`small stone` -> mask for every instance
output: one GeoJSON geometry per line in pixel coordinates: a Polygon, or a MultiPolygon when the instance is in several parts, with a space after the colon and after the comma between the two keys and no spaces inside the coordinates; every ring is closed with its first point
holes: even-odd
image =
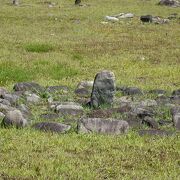
{"type": "Polygon", "coordinates": [[[111,16],[107,16],[106,15],[105,20],[113,22],[115,22],[119,21],[119,19],[115,17],[111,16]]]}
{"type": "Polygon", "coordinates": [[[93,85],[93,81],[83,81],[79,83],[75,91],[75,95],[76,94],[80,97],[90,97],[92,91],[93,85]]]}
{"type": "Polygon", "coordinates": [[[67,86],[49,86],[48,88],[47,86],[46,92],[53,93],[59,93],[60,92],[67,93],[69,90],[67,86]]]}
{"type": "Polygon", "coordinates": [[[7,100],[12,104],[10,105],[14,105],[18,104],[18,102],[20,98],[20,97],[14,94],[5,94],[1,97],[6,100],[7,100]]]}
{"type": "Polygon", "coordinates": [[[25,127],[27,124],[27,120],[25,119],[24,118],[21,112],[22,111],[16,110],[11,111],[7,112],[7,113],[4,118],[2,122],[2,124],[4,127],[13,126],[18,127],[16,128],[25,127]]]}
{"type": "Polygon", "coordinates": [[[32,126],[34,128],[37,130],[48,132],[61,133],[65,133],[70,130],[71,126],[70,125],[66,125],[61,123],[53,122],[39,122],[41,123],[37,123],[32,126]]]}
{"type": "Polygon", "coordinates": [[[157,102],[155,100],[147,99],[145,100],[140,102],[140,106],[145,107],[150,107],[157,106],[157,102]]]}
{"type": "Polygon", "coordinates": [[[128,132],[129,126],[127,122],[122,120],[109,119],[93,118],[88,118],[86,119],[81,119],[78,123],[78,132],[81,133],[93,133],[108,134],[112,134],[117,135],[121,134],[126,133],[128,132]]]}
{"type": "Polygon", "coordinates": [[[122,91],[123,95],[142,95],[143,94],[141,90],[139,88],[135,87],[128,87],[123,90],[122,91]]]}
{"type": "Polygon", "coordinates": [[[177,0],[159,0],[161,1],[157,4],[162,5],[174,7],[179,7],[180,6],[180,2],[177,0]]]}

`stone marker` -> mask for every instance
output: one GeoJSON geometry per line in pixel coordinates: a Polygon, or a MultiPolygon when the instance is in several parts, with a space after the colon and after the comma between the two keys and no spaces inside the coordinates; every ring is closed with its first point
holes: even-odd
{"type": "Polygon", "coordinates": [[[115,77],[113,72],[108,71],[104,70],[106,71],[99,72],[96,76],[94,81],[93,88],[91,96],[91,106],[95,108],[97,108],[102,105],[112,105],[114,99],[115,93],[115,88],[116,90],[115,83],[115,77]]]}
{"type": "Polygon", "coordinates": [[[60,123],[54,122],[39,122],[41,123],[37,123],[32,126],[34,128],[38,130],[44,131],[49,132],[47,131],[59,133],[64,133],[68,131],[69,129],[70,131],[71,126],[60,123]]]}
{"type": "Polygon", "coordinates": [[[24,118],[21,112],[22,111],[16,110],[11,111],[7,112],[7,113],[4,118],[2,122],[2,124],[4,127],[13,126],[17,127],[18,128],[23,127],[27,125],[27,120],[25,119],[24,118]]]}
{"type": "Polygon", "coordinates": [[[85,119],[80,119],[78,123],[78,132],[83,133],[95,133],[108,134],[112,134],[116,135],[121,134],[128,132],[129,126],[127,122],[122,120],[111,119],[93,118],[89,118],[85,119]]]}

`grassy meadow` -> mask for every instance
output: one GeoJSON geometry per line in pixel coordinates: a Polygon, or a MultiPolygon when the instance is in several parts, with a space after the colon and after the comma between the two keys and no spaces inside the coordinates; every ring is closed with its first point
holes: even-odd
{"type": "MultiPolygon", "coordinates": [[[[0,0],[0,85],[10,90],[15,82],[28,81],[34,81],[44,86],[55,85],[65,85],[73,89],[81,80],[92,80],[98,71],[106,69],[115,72],[117,85],[134,86],[147,90],[159,88],[170,91],[180,88],[180,19],[172,19],[169,24],[144,24],[139,21],[139,16],[149,14],[166,18],[171,14],[177,13],[180,18],[180,8],[173,8],[156,5],[159,0],[82,0],[82,4],[87,4],[87,6],[74,6],[74,0],[52,0],[57,4],[50,9],[46,0],[21,0],[20,6],[12,6],[9,0],[0,0]],[[103,24],[104,16],[117,14],[123,12],[130,12],[136,14],[132,20],[124,20],[114,23],[103,24]]],[[[0,179],[70,179],[131,179],[135,180],[146,179],[172,180],[180,179],[180,136],[154,138],[150,137],[140,137],[137,133],[132,131],[127,135],[118,136],[90,135],[83,135],[72,133],[61,135],[38,132],[28,128],[18,130],[13,129],[0,129],[0,179]]]]}

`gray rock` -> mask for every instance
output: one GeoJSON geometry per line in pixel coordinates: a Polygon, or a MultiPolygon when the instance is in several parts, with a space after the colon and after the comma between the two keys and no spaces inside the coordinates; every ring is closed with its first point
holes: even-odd
{"type": "Polygon", "coordinates": [[[159,0],[161,1],[157,4],[162,5],[174,7],[179,7],[180,5],[180,1],[176,0],[159,0]]]}
{"type": "Polygon", "coordinates": [[[138,132],[140,136],[171,136],[175,134],[174,132],[162,130],[139,130],[138,132]]]}
{"type": "Polygon", "coordinates": [[[164,19],[157,16],[152,18],[152,22],[156,24],[165,24],[170,22],[170,20],[168,19],[164,19]]]}
{"type": "Polygon", "coordinates": [[[11,106],[11,104],[8,100],[4,99],[1,99],[0,97],[0,103],[8,106],[11,106]]]}
{"type": "Polygon", "coordinates": [[[133,18],[134,16],[134,14],[130,13],[122,13],[112,16],[115,17],[119,19],[133,18]]]}
{"type": "Polygon", "coordinates": [[[66,125],[61,123],[53,122],[39,122],[41,123],[37,123],[32,126],[34,128],[37,130],[48,132],[50,131],[51,132],[60,133],[64,133],[70,130],[71,126],[70,125],[66,125]]]}
{"type": "Polygon", "coordinates": [[[123,95],[142,95],[143,93],[139,88],[135,87],[128,87],[122,90],[123,95]]]}
{"type": "Polygon", "coordinates": [[[38,84],[33,82],[20,82],[22,83],[18,83],[14,85],[13,89],[16,91],[28,91],[37,93],[42,92],[44,92],[44,88],[38,84]]]}
{"type": "Polygon", "coordinates": [[[83,81],[79,83],[75,91],[75,94],[79,96],[80,97],[90,97],[92,91],[93,85],[93,81],[83,81]]]}
{"type": "Polygon", "coordinates": [[[34,94],[28,94],[26,97],[26,99],[27,103],[34,104],[36,104],[40,102],[41,100],[41,99],[38,95],[34,94]]]}
{"type": "Polygon", "coordinates": [[[19,103],[18,102],[20,99],[20,97],[14,94],[5,94],[1,97],[4,99],[8,100],[11,104],[11,105],[15,105],[19,103]]]}
{"type": "Polygon", "coordinates": [[[81,0],[75,0],[75,5],[80,5],[81,4],[81,0]]]}
{"type": "Polygon", "coordinates": [[[116,134],[114,135],[122,134],[128,132],[129,126],[127,122],[122,120],[109,119],[93,118],[86,118],[88,119],[83,119],[79,120],[78,125],[78,132],[81,133],[94,133],[111,134],[116,134]]]}
{"type": "Polygon", "coordinates": [[[174,104],[180,105],[180,95],[174,95],[176,96],[171,96],[170,98],[170,102],[174,104]]]}
{"type": "Polygon", "coordinates": [[[127,113],[126,116],[125,120],[127,121],[131,129],[132,128],[138,128],[142,127],[142,119],[138,117],[138,115],[134,113],[130,112],[131,113],[127,113]]]}
{"type": "Polygon", "coordinates": [[[149,93],[154,94],[160,95],[158,94],[163,95],[167,93],[165,90],[159,89],[152,89],[154,90],[150,90],[149,93]]]}
{"type": "Polygon", "coordinates": [[[180,130],[180,113],[178,113],[173,116],[173,121],[174,127],[178,130],[180,130]]]}
{"type": "Polygon", "coordinates": [[[1,98],[4,94],[8,94],[8,92],[5,88],[1,87],[0,88],[0,96],[1,98]]]}
{"type": "Polygon", "coordinates": [[[1,111],[0,114],[0,119],[3,119],[5,117],[5,113],[4,115],[1,111]]]}
{"type": "Polygon", "coordinates": [[[24,118],[29,119],[32,115],[29,108],[24,104],[21,104],[17,106],[17,109],[20,110],[23,115],[23,117],[26,117],[24,118]]]}
{"type": "Polygon", "coordinates": [[[119,19],[115,17],[111,16],[107,16],[106,15],[105,20],[113,22],[115,22],[119,21],[119,19]]]}
{"type": "Polygon", "coordinates": [[[49,86],[48,88],[47,86],[46,92],[52,93],[56,93],[60,92],[67,93],[69,90],[67,86],[49,86]]]}
{"type": "Polygon", "coordinates": [[[172,122],[167,120],[159,120],[158,123],[159,125],[164,126],[168,126],[172,124],[172,122]]]}
{"type": "Polygon", "coordinates": [[[142,123],[147,125],[149,127],[154,129],[158,129],[158,123],[152,118],[147,116],[143,119],[142,123]]]}
{"type": "Polygon", "coordinates": [[[171,108],[171,113],[173,117],[174,115],[180,113],[180,106],[176,106],[171,108]]]}
{"type": "Polygon", "coordinates": [[[27,120],[25,119],[24,118],[21,112],[22,111],[16,110],[11,111],[7,112],[7,113],[4,118],[2,122],[2,124],[4,127],[13,126],[18,127],[16,128],[25,127],[27,124],[27,120]]]}
{"type": "Polygon", "coordinates": [[[4,113],[8,113],[6,112],[14,110],[16,109],[12,107],[7,105],[3,104],[0,103],[0,112],[4,113]]]}
{"type": "Polygon", "coordinates": [[[92,107],[97,108],[102,105],[112,105],[114,99],[115,93],[115,78],[114,73],[105,70],[97,74],[94,81],[93,88],[91,96],[91,103],[92,107]]]}
{"type": "Polygon", "coordinates": [[[19,0],[13,0],[13,5],[14,5],[18,6],[19,4],[19,0]]]}
{"type": "Polygon", "coordinates": [[[140,106],[145,107],[152,107],[157,106],[157,102],[155,100],[147,99],[145,100],[140,102],[140,106]]]}
{"type": "Polygon", "coordinates": [[[56,119],[58,119],[60,117],[59,114],[51,113],[45,113],[47,114],[42,114],[41,113],[40,118],[45,119],[46,119],[50,120],[51,118],[51,120],[56,119]]]}
{"type": "Polygon", "coordinates": [[[144,108],[137,107],[133,109],[133,113],[137,114],[137,116],[143,119],[143,118],[147,116],[152,117],[154,116],[154,113],[152,109],[144,108]]]}
{"type": "Polygon", "coordinates": [[[156,97],[156,101],[158,105],[163,105],[171,103],[170,102],[170,98],[162,94],[159,94],[157,98],[156,97]]]}
{"type": "Polygon", "coordinates": [[[67,103],[61,104],[56,106],[55,108],[55,112],[57,112],[59,114],[66,116],[68,115],[73,116],[81,116],[83,113],[83,107],[77,104],[68,102],[67,103]]]}

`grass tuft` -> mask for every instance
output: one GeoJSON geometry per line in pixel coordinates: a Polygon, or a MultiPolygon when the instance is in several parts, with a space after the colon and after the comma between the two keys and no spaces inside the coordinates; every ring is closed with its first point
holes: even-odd
{"type": "Polygon", "coordinates": [[[30,43],[32,44],[27,44],[25,47],[26,51],[30,52],[43,53],[52,51],[53,49],[52,45],[48,44],[34,43],[30,43]]]}

